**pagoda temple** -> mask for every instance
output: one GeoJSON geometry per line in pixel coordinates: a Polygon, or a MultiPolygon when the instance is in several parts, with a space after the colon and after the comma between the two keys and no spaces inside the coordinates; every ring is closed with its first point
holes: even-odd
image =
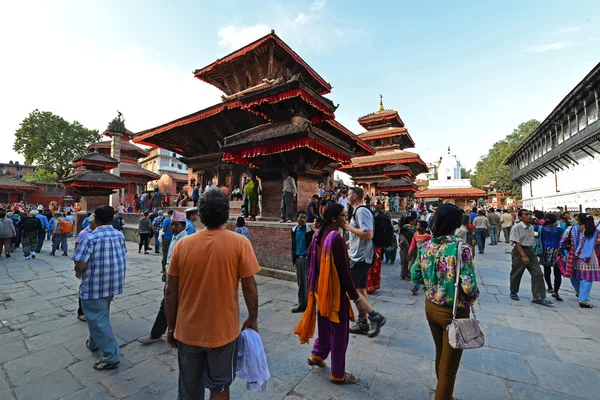
{"type": "Polygon", "coordinates": [[[77,158],[73,162],[73,166],[77,167],[75,173],[60,181],[64,187],[71,188],[75,188],[81,195],[81,210],[91,212],[100,206],[109,204],[109,197],[115,189],[122,189],[126,188],[128,184],[126,180],[116,175],[112,174],[108,171],[117,167],[119,163],[116,159],[96,151],[77,158]]]}
{"type": "Polygon", "coordinates": [[[138,160],[148,156],[149,152],[131,143],[130,141],[134,133],[125,128],[124,120],[119,112],[119,116],[111,121],[103,134],[111,139],[91,144],[88,148],[88,152],[97,152],[113,158],[117,160],[117,166],[112,170],[113,174],[122,177],[127,183],[125,189],[111,202],[114,208],[121,202],[126,204],[133,203],[133,198],[134,194],[146,191],[147,182],[160,179],[159,175],[144,168],[139,165],[138,160]]]}
{"type": "Polygon", "coordinates": [[[205,183],[216,178],[219,183],[229,187],[240,186],[244,176],[255,174],[260,178],[262,187],[262,217],[279,217],[282,186],[281,172],[287,169],[298,185],[297,208],[304,208],[318,189],[319,183],[327,180],[340,165],[351,164],[352,157],[376,154],[374,150],[334,119],[337,106],[323,95],[331,92],[331,86],[271,30],[269,34],[193,73],[195,77],[216,87],[223,91],[221,103],[149,130],[140,132],[133,138],[133,142],[164,148],[182,154],[187,165],[191,188],[197,182],[205,183]]]}
{"type": "Polygon", "coordinates": [[[382,193],[400,195],[403,199],[402,207],[406,208],[413,195],[417,190],[414,184],[415,178],[418,174],[429,171],[427,166],[417,153],[405,151],[405,149],[414,147],[415,143],[404,124],[397,111],[384,109],[382,99],[380,95],[380,105],[378,111],[364,116],[358,119],[359,124],[367,131],[357,136],[377,151],[373,155],[358,155],[352,158],[351,163],[342,166],[340,170],[351,175],[356,184],[362,186],[369,195],[374,196],[382,193]]]}

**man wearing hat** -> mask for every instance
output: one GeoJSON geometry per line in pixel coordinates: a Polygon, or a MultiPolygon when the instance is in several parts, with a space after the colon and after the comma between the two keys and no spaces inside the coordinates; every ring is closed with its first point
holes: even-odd
{"type": "MultiPolygon", "coordinates": [[[[166,270],[168,268],[171,257],[171,255],[176,243],[183,237],[187,236],[186,227],[188,220],[185,213],[175,211],[171,219],[171,230],[173,235],[167,253],[167,260],[162,280],[166,282],[166,270]]],[[[164,306],[164,296],[158,313],[151,331],[151,333],[138,339],[139,343],[147,344],[159,341],[167,329],[167,321],[164,306]]]]}
{"type": "Polygon", "coordinates": [[[192,234],[196,233],[196,227],[194,226],[194,222],[198,220],[198,210],[196,207],[192,207],[185,210],[186,218],[186,225],[185,229],[188,235],[192,235],[192,234]]]}

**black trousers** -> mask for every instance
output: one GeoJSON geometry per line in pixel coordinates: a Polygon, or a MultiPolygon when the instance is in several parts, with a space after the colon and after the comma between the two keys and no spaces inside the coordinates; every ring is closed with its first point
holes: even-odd
{"type": "Polygon", "coordinates": [[[295,264],[297,274],[298,294],[298,308],[303,309],[307,308],[308,292],[308,278],[309,266],[310,262],[308,258],[304,257],[302,258],[298,257],[295,264]]]}
{"type": "Polygon", "coordinates": [[[148,233],[140,233],[140,237],[139,248],[140,252],[142,248],[144,245],[144,249],[146,252],[149,248],[149,242],[150,234],[148,233]]]}
{"type": "Polygon", "coordinates": [[[160,306],[159,311],[157,314],[155,321],[151,330],[151,337],[154,339],[159,338],[166,332],[167,328],[167,320],[165,310],[165,300],[163,296],[160,306]]]}
{"type": "Polygon", "coordinates": [[[557,294],[561,286],[562,280],[562,276],[559,267],[555,265],[554,267],[550,266],[544,266],[544,278],[547,285],[548,289],[552,288],[554,293],[557,294]],[[552,285],[551,276],[552,270],[554,270],[554,286],[552,285]]]}
{"type": "Polygon", "coordinates": [[[36,253],[40,253],[41,249],[42,249],[43,243],[46,237],[46,232],[44,231],[38,231],[38,235],[37,248],[35,249],[36,253]]]}

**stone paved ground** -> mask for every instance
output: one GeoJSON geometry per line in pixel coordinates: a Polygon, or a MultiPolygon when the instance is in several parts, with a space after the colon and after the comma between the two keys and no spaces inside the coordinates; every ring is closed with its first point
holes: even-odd
{"type": "MultiPolygon", "coordinates": [[[[122,347],[122,360],[118,370],[101,372],[92,369],[96,357],[85,348],[87,326],[75,318],[78,282],[72,271],[72,263],[65,257],[51,257],[45,254],[32,261],[25,261],[19,250],[12,259],[0,260],[0,399],[175,399],[178,375],[176,353],[163,342],[142,346],[135,339],[149,332],[162,296],[158,256],[138,254],[129,242],[128,269],[125,292],[113,302],[111,317],[115,333],[122,347]]],[[[597,309],[580,310],[569,282],[564,284],[564,302],[551,309],[533,305],[526,299],[530,297],[529,280],[525,275],[520,302],[511,301],[508,296],[508,245],[501,244],[476,259],[478,277],[482,293],[477,312],[488,336],[485,349],[465,351],[458,377],[455,394],[459,399],[598,399],[600,387],[600,286],[593,289],[597,309]]],[[[385,265],[382,289],[373,299],[375,307],[389,318],[379,338],[352,337],[347,356],[347,369],[359,375],[358,385],[339,386],[328,383],[328,370],[311,369],[305,361],[310,349],[291,334],[299,316],[290,313],[296,294],[295,284],[258,276],[260,303],[260,327],[272,375],[269,392],[247,392],[242,381],[233,382],[232,399],[431,399],[435,385],[433,366],[434,348],[424,316],[423,293],[413,297],[408,291],[409,283],[400,281],[397,266],[385,265]]]]}

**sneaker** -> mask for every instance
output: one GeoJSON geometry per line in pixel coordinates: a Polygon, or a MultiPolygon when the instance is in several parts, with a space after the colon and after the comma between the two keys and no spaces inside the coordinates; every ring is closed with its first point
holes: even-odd
{"type": "Polygon", "coordinates": [[[288,218],[287,223],[291,223],[292,221],[293,220],[289,219],[288,218]]]}
{"type": "Polygon", "coordinates": [[[34,260],[36,256],[36,253],[32,251],[31,254],[31,256],[34,260]]]}
{"type": "Polygon", "coordinates": [[[383,327],[384,326],[386,322],[386,318],[382,315],[378,313],[377,314],[377,315],[373,317],[369,317],[369,320],[371,325],[370,330],[369,330],[367,335],[369,338],[373,338],[379,335],[382,326],[383,327]]]}
{"type": "Polygon", "coordinates": [[[358,318],[356,322],[351,325],[350,329],[350,333],[357,334],[361,334],[365,335],[368,334],[369,330],[369,326],[368,321],[366,318],[358,318]]]}
{"type": "Polygon", "coordinates": [[[31,256],[26,256],[25,258],[26,260],[30,260],[31,258],[31,256]]]}
{"type": "Polygon", "coordinates": [[[144,251],[144,254],[149,254],[149,252],[148,251],[144,251]]]}
{"type": "Polygon", "coordinates": [[[411,291],[413,294],[417,294],[418,293],[418,289],[417,287],[413,287],[412,289],[411,287],[411,291]]]}
{"type": "Polygon", "coordinates": [[[69,255],[65,252],[61,255],[63,256],[67,256],[69,255]]]}
{"type": "Polygon", "coordinates": [[[157,338],[151,338],[153,337],[149,334],[137,339],[137,341],[143,344],[148,344],[156,342],[161,340],[161,337],[157,338]]]}
{"type": "Polygon", "coordinates": [[[55,256],[55,253],[54,252],[50,252],[49,255],[54,256],[55,256]]]}

